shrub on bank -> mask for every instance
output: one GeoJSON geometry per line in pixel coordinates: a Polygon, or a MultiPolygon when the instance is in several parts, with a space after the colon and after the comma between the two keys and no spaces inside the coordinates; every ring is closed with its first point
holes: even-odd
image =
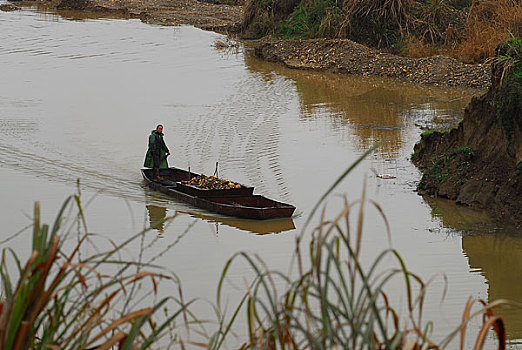
{"type": "Polygon", "coordinates": [[[512,35],[522,37],[522,2],[515,0],[433,0],[429,1],[409,0],[246,0],[243,21],[243,34],[248,37],[260,37],[269,35],[281,38],[348,38],[360,43],[374,47],[383,48],[414,57],[444,53],[466,62],[478,62],[493,56],[495,45],[506,40],[512,35]]]}
{"type": "Polygon", "coordinates": [[[453,46],[452,54],[464,61],[471,62],[482,61],[490,57],[495,57],[495,49],[498,44],[507,41],[513,36],[522,38],[522,2],[515,0],[489,0],[475,1],[466,9],[467,17],[462,34],[462,39],[454,43],[449,43],[453,46]]]}
{"type": "Polygon", "coordinates": [[[518,127],[516,122],[520,123],[522,111],[522,39],[512,38],[497,48],[497,56],[493,61],[494,69],[500,71],[496,74],[501,78],[497,83],[497,88],[492,99],[492,103],[496,109],[496,115],[502,127],[506,141],[508,152],[513,158],[516,152],[515,139],[515,134],[518,127]]]}

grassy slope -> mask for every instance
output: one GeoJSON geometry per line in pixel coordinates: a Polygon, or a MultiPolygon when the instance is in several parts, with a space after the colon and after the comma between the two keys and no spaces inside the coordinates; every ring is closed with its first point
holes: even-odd
{"type": "Polygon", "coordinates": [[[522,36],[522,4],[515,0],[404,0],[247,0],[245,4],[243,23],[243,34],[248,37],[259,37],[270,35],[280,38],[315,38],[319,37],[340,38],[347,38],[373,47],[386,48],[396,52],[416,57],[440,53],[444,53],[466,62],[479,62],[493,56],[495,46],[513,36],[518,37],[522,36]]]}

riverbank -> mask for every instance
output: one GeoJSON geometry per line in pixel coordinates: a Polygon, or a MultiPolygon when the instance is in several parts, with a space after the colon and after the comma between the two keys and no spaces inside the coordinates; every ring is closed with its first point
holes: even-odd
{"type": "MultiPolygon", "coordinates": [[[[440,55],[420,58],[414,58],[395,55],[382,50],[374,49],[347,39],[316,39],[312,40],[274,40],[254,42],[255,53],[259,58],[269,61],[278,62],[290,68],[367,76],[382,76],[424,85],[486,89],[490,84],[490,66],[486,64],[464,64],[452,58],[440,55]]],[[[45,9],[53,10],[70,17],[70,11],[79,11],[96,15],[126,18],[138,18],[147,23],[161,25],[192,25],[199,28],[224,33],[240,33],[243,6],[218,1],[208,2],[193,0],[69,0],[54,0],[48,1],[38,0],[32,1],[16,2],[22,5],[36,5],[45,9]]],[[[3,10],[16,10],[11,5],[3,10]]]]}
{"type": "Polygon", "coordinates": [[[489,87],[491,77],[489,64],[465,64],[446,56],[436,56],[420,58],[413,58],[394,55],[381,50],[373,49],[363,45],[347,39],[317,39],[315,40],[283,40],[260,43],[255,48],[256,56],[269,61],[279,62],[290,68],[315,70],[336,73],[370,76],[383,76],[424,85],[487,89],[489,87]]]}
{"type": "Polygon", "coordinates": [[[463,120],[456,129],[437,131],[433,130],[425,132],[421,135],[421,140],[415,147],[415,152],[412,159],[424,172],[418,187],[420,193],[444,197],[454,200],[459,203],[488,210],[504,220],[512,221],[518,225],[522,225],[522,209],[520,201],[522,197],[522,92],[520,88],[522,81],[522,40],[513,39],[497,47],[497,59],[494,63],[491,88],[482,96],[473,99],[465,111],[463,120]]]}

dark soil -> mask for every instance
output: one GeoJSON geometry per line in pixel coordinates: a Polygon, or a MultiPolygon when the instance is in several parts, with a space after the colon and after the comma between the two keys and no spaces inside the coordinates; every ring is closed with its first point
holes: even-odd
{"type": "Polygon", "coordinates": [[[289,40],[265,42],[258,44],[255,48],[256,55],[263,59],[281,63],[290,68],[315,70],[338,73],[371,76],[384,76],[421,84],[444,86],[472,88],[487,88],[490,84],[490,66],[486,64],[469,65],[444,56],[435,56],[423,58],[412,58],[399,56],[365,46],[347,39],[319,39],[317,40],[289,40]]]}
{"type": "Polygon", "coordinates": [[[518,225],[522,225],[522,107],[522,91],[518,81],[504,77],[501,84],[502,69],[494,67],[492,85],[485,95],[473,99],[465,111],[464,118],[457,128],[450,131],[426,133],[422,135],[421,140],[415,147],[412,159],[424,172],[418,187],[419,193],[445,197],[466,205],[487,209],[500,218],[511,221],[518,225]],[[508,115],[510,123],[506,124],[499,115],[499,99],[508,99],[507,103],[515,104],[515,109],[508,115]],[[509,91],[513,86],[512,95],[508,96],[504,91],[509,91]]]}

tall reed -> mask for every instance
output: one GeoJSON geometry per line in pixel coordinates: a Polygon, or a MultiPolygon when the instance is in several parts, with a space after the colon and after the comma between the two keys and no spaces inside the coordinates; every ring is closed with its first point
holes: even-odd
{"type": "Polygon", "coordinates": [[[146,349],[167,334],[174,321],[182,316],[184,320],[188,320],[188,306],[191,302],[185,303],[180,292],[178,297],[168,297],[157,300],[159,282],[168,280],[178,286],[172,289],[181,291],[175,275],[165,272],[154,272],[145,270],[149,266],[139,261],[124,261],[119,254],[126,246],[144,235],[148,230],[138,233],[119,245],[114,245],[111,249],[84,257],[82,251],[94,235],[88,234],[79,195],[66,200],[53,225],[41,224],[40,205],[35,202],[32,239],[32,252],[26,263],[22,263],[16,252],[10,248],[3,248],[0,272],[2,287],[0,298],[0,350],[36,349],[108,349],[115,346],[121,349],[146,349]],[[64,241],[68,234],[63,228],[65,211],[71,208],[74,202],[77,206],[79,222],[83,223],[75,247],[64,249],[64,241]],[[153,302],[140,306],[133,305],[137,300],[141,284],[149,281],[150,286],[144,295],[153,302]],[[172,304],[173,313],[158,323],[152,319],[153,313],[172,304]]]}
{"type": "MultiPolygon", "coordinates": [[[[482,300],[478,300],[480,307],[477,311],[471,308],[477,301],[470,299],[464,307],[462,320],[447,337],[437,342],[431,338],[433,322],[423,320],[423,306],[429,284],[407,268],[399,252],[391,248],[383,250],[368,266],[362,266],[361,259],[365,205],[373,206],[384,223],[389,238],[390,232],[388,221],[379,204],[367,198],[364,185],[361,199],[350,203],[345,199],[344,204],[337,216],[331,220],[326,219],[324,209],[317,226],[313,231],[310,242],[305,243],[303,234],[297,236],[294,255],[297,266],[289,273],[269,268],[261,256],[240,252],[229,259],[223,270],[217,292],[217,305],[221,317],[220,327],[207,346],[212,349],[222,349],[233,327],[241,326],[234,324],[240,311],[246,313],[248,336],[241,349],[446,349],[460,334],[460,350],[465,348],[467,325],[472,318],[483,317],[482,327],[474,341],[476,349],[482,349],[489,329],[493,329],[497,335],[499,349],[505,349],[505,333],[503,321],[492,313],[492,308],[507,304],[522,306],[508,301],[496,301],[488,305],[482,300]],[[225,321],[223,294],[225,282],[232,265],[237,263],[250,265],[254,277],[231,316],[225,321]],[[390,281],[397,278],[403,281],[403,294],[406,298],[407,318],[401,318],[386,289],[390,281]]],[[[321,204],[343,178],[347,176],[354,167],[350,167],[317,203],[316,208],[321,204]]]]}
{"type": "Polygon", "coordinates": [[[318,225],[312,230],[309,242],[305,242],[307,227],[322,204],[341,182],[372,150],[370,149],[340,176],[317,202],[296,241],[294,255],[295,266],[290,273],[269,269],[261,256],[240,252],[234,254],[225,264],[217,288],[217,330],[209,337],[204,328],[196,333],[203,341],[184,340],[182,336],[194,325],[204,324],[189,308],[194,300],[185,303],[179,282],[174,274],[141,261],[125,261],[120,255],[122,250],[143,236],[149,229],[144,230],[111,249],[84,257],[82,251],[92,236],[87,229],[79,196],[70,197],[64,204],[52,226],[40,224],[40,205],[35,203],[32,242],[32,253],[24,265],[13,249],[3,248],[0,272],[2,291],[0,302],[0,349],[10,350],[27,349],[145,349],[155,345],[169,347],[176,345],[183,349],[188,345],[212,349],[225,349],[235,327],[244,327],[236,322],[241,311],[246,314],[248,335],[241,348],[278,349],[434,349],[455,348],[453,342],[459,337],[459,349],[465,349],[468,323],[475,318],[482,317],[482,325],[474,340],[474,349],[481,349],[491,328],[497,336],[499,349],[506,348],[504,322],[491,311],[496,307],[508,304],[522,309],[520,304],[502,300],[490,303],[470,298],[464,307],[462,318],[453,331],[440,341],[431,340],[432,322],[423,320],[423,306],[429,284],[407,268],[399,252],[391,248],[381,251],[368,266],[361,264],[365,207],[372,206],[383,221],[390,240],[389,223],[381,207],[366,196],[364,184],[361,199],[350,203],[346,199],[338,214],[329,221],[323,209],[318,225]],[[241,258],[251,267],[254,277],[228,317],[223,303],[224,285],[232,265],[239,262],[241,258]],[[63,242],[68,237],[63,227],[64,213],[74,202],[77,207],[80,227],[77,244],[69,250],[63,242]],[[402,318],[387,290],[388,283],[395,278],[402,280],[406,302],[406,319],[402,318]],[[174,282],[179,297],[158,298],[161,281],[174,282]],[[156,312],[168,305],[171,311],[159,321],[156,312]],[[13,268],[8,266],[9,255],[18,275],[13,279],[13,268]],[[151,300],[150,306],[144,307],[144,299],[151,300]],[[147,287],[139,287],[145,281],[151,282],[147,287]]]}

